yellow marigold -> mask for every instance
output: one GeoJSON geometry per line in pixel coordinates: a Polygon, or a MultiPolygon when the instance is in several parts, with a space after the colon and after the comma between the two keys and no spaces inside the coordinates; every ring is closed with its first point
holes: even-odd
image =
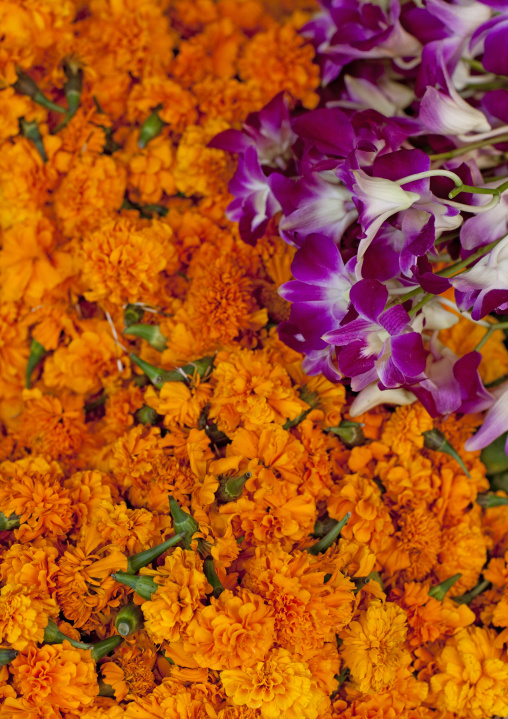
{"type": "Polygon", "coordinates": [[[67,492],[58,481],[61,471],[56,463],[49,464],[42,458],[28,458],[13,462],[5,462],[0,465],[0,506],[7,517],[12,513],[20,517],[20,528],[15,531],[15,536],[25,543],[43,535],[49,538],[65,535],[71,528],[72,518],[71,502],[67,492]]]}
{"type": "Polygon", "coordinates": [[[55,192],[53,206],[58,223],[65,235],[70,236],[75,236],[94,229],[118,209],[122,204],[126,187],[126,176],[125,169],[110,156],[102,155],[95,157],[89,154],[80,155],[63,179],[55,192]]]}
{"type": "Polygon", "coordinates": [[[358,620],[352,622],[340,632],[340,637],[343,641],[340,651],[345,664],[350,669],[353,681],[361,693],[376,692],[389,687],[395,682],[398,672],[410,664],[412,658],[405,645],[407,632],[406,613],[394,603],[373,601],[368,608],[360,613],[358,620]]]}
{"type": "Polygon", "coordinates": [[[289,651],[281,648],[275,648],[267,656],[264,662],[259,662],[249,668],[224,670],[221,674],[221,680],[227,695],[235,705],[258,709],[263,719],[316,719],[319,714],[319,706],[325,696],[313,679],[307,664],[298,657],[292,656],[289,651]]]}
{"type": "Polygon", "coordinates": [[[190,125],[185,128],[176,153],[176,164],[174,170],[174,177],[177,190],[187,196],[200,195],[208,196],[227,192],[227,186],[234,172],[235,162],[229,153],[224,151],[207,147],[208,142],[221,131],[228,129],[229,124],[219,118],[211,118],[202,126],[190,125]]]}
{"type": "Polygon", "coordinates": [[[24,222],[41,208],[47,198],[48,186],[48,181],[44,164],[34,144],[19,135],[13,142],[7,141],[1,145],[0,160],[0,228],[4,230],[18,223],[24,222]],[[12,168],[18,168],[15,173],[12,168]]]}
{"type": "Polygon", "coordinates": [[[206,118],[219,118],[229,123],[238,123],[245,119],[249,113],[260,110],[263,105],[263,96],[259,88],[253,87],[248,83],[243,83],[235,78],[228,78],[207,76],[200,82],[193,85],[193,92],[197,99],[199,110],[206,118]]]}
{"type": "Polygon", "coordinates": [[[164,193],[169,196],[176,194],[176,187],[172,172],[174,157],[172,146],[168,136],[168,130],[162,132],[159,136],[152,139],[144,149],[138,147],[139,132],[137,130],[129,134],[123,150],[118,152],[118,159],[125,163],[127,171],[127,188],[130,200],[142,205],[159,203],[164,193]]]}
{"type": "Polygon", "coordinates": [[[162,121],[167,124],[174,133],[181,133],[190,125],[195,124],[197,119],[196,100],[192,93],[186,90],[172,79],[160,76],[154,77],[144,77],[141,83],[135,86],[129,96],[129,100],[127,104],[127,114],[129,121],[141,124],[151,113],[156,107],[161,106],[157,112],[162,121]]]}
{"type": "Polygon", "coordinates": [[[496,633],[482,627],[469,627],[459,631],[456,635],[448,639],[445,646],[436,658],[436,671],[430,680],[431,692],[428,703],[438,709],[477,719],[489,719],[494,715],[505,715],[508,711],[508,659],[505,652],[495,646],[496,633]]]}
{"type": "Polygon", "coordinates": [[[68,641],[64,641],[63,644],[45,645],[39,648],[32,645],[20,652],[10,664],[10,669],[13,675],[13,684],[18,693],[32,706],[47,704],[63,711],[74,711],[91,704],[99,691],[95,663],[91,656],[91,651],[72,648],[68,641]]]}
{"type": "Polygon", "coordinates": [[[329,452],[339,444],[339,440],[332,435],[322,431],[319,425],[311,421],[311,419],[306,419],[298,424],[296,431],[306,451],[303,487],[312,494],[318,502],[327,498],[333,485],[333,467],[329,452]]]}
{"type": "Polygon", "coordinates": [[[296,394],[286,370],[279,364],[274,365],[270,360],[269,353],[265,350],[255,352],[245,349],[234,352],[222,352],[217,355],[212,381],[215,386],[209,417],[216,420],[218,427],[227,434],[232,432],[241,424],[247,429],[255,429],[259,426],[272,422],[283,424],[289,419],[294,419],[308,407],[296,394]]]}
{"type": "Polygon", "coordinates": [[[150,548],[162,541],[161,531],[171,528],[172,523],[170,517],[160,517],[145,509],[134,509],[128,508],[125,502],[114,503],[107,499],[101,501],[94,513],[93,522],[94,530],[98,532],[104,543],[128,555],[135,554],[150,548]]]}
{"type": "Polygon", "coordinates": [[[30,449],[36,454],[55,459],[59,459],[78,454],[85,440],[86,428],[84,418],[82,398],[74,396],[64,396],[60,399],[43,394],[39,389],[24,391],[23,396],[25,403],[25,408],[19,420],[18,440],[22,446],[30,449]]]}
{"type": "Polygon", "coordinates": [[[345,475],[332,489],[327,501],[327,507],[328,513],[331,517],[341,521],[348,511],[352,515],[340,535],[347,539],[355,539],[361,543],[367,544],[375,551],[386,538],[393,533],[394,529],[390,515],[382,499],[380,489],[373,480],[358,474],[345,475]]]}
{"type": "Polygon", "coordinates": [[[51,388],[60,389],[68,389],[81,395],[97,392],[101,389],[101,383],[111,375],[116,375],[119,371],[117,360],[121,353],[111,334],[111,330],[108,324],[105,322],[94,325],[92,329],[86,329],[78,338],[74,339],[67,346],[61,347],[45,359],[43,376],[45,384],[51,388]]]}
{"type": "Polygon", "coordinates": [[[208,719],[217,715],[216,710],[221,702],[219,698],[210,696],[211,692],[217,693],[217,687],[204,683],[190,682],[184,678],[183,682],[177,678],[167,677],[150,694],[143,697],[136,697],[134,701],[128,704],[126,708],[125,719],[176,719],[180,717],[187,717],[194,719],[208,719]]]}
{"type": "Polygon", "coordinates": [[[205,25],[216,20],[218,16],[217,6],[213,0],[176,0],[173,2],[169,3],[169,11],[172,23],[177,27],[182,35],[185,33],[196,33],[202,30],[205,25]]]}
{"type": "MultiPolygon", "coordinates": [[[[479,367],[479,373],[484,383],[488,384],[508,373],[508,351],[504,344],[504,334],[501,330],[493,333],[481,349],[482,360],[479,367]]],[[[439,340],[460,357],[474,350],[485,334],[486,330],[483,326],[472,322],[464,317],[459,317],[458,322],[452,327],[439,332],[439,340]]]]}
{"type": "Polygon", "coordinates": [[[304,658],[309,667],[310,671],[318,686],[327,696],[331,695],[337,688],[337,681],[336,676],[340,673],[341,667],[341,661],[336,641],[326,643],[321,647],[305,651],[304,658]]]}
{"type": "Polygon", "coordinates": [[[462,577],[449,591],[449,596],[457,596],[472,589],[477,583],[487,559],[486,539],[481,530],[481,520],[480,513],[472,512],[464,516],[458,523],[444,529],[442,536],[442,542],[438,556],[439,560],[434,569],[440,582],[457,573],[461,573],[462,577]]]}
{"type": "MultiPolygon", "coordinates": [[[[162,438],[159,428],[146,428],[142,425],[138,425],[127,432],[113,444],[109,464],[110,471],[114,474],[119,484],[123,489],[128,490],[133,487],[137,496],[144,497],[150,485],[161,472],[166,471],[168,462],[164,450],[169,444],[169,437],[162,438]]],[[[135,506],[143,506],[143,504],[136,503],[135,506]]]]}
{"type": "Polygon", "coordinates": [[[156,304],[161,282],[161,274],[165,269],[170,273],[176,272],[179,265],[171,240],[172,233],[169,225],[154,220],[148,226],[138,225],[125,217],[107,221],[86,237],[82,246],[83,270],[83,283],[89,290],[85,292],[85,297],[90,301],[99,301],[107,299],[116,304],[141,301],[156,304]]]}
{"type": "Polygon", "coordinates": [[[101,704],[97,704],[94,706],[89,706],[80,710],[80,719],[123,719],[125,711],[123,707],[117,704],[110,706],[104,706],[101,704]]]}
{"type": "Polygon", "coordinates": [[[245,574],[242,582],[245,587],[261,596],[273,606],[275,613],[276,642],[287,649],[300,653],[321,647],[327,642],[333,641],[335,634],[350,622],[353,610],[354,586],[336,567],[332,561],[324,568],[321,559],[304,552],[287,553],[278,544],[256,547],[254,556],[242,564],[245,574]],[[323,581],[328,572],[331,576],[328,582],[323,581]]]}
{"type": "Polygon", "coordinates": [[[349,683],[346,687],[347,705],[341,706],[339,712],[333,714],[335,719],[434,719],[436,713],[422,705],[428,695],[428,686],[426,682],[417,680],[409,669],[398,670],[396,682],[388,689],[366,695],[359,692],[349,683]]]}
{"type": "Polygon", "coordinates": [[[100,431],[106,442],[110,444],[114,442],[131,428],[134,423],[134,415],[137,410],[141,408],[144,402],[142,390],[131,383],[126,387],[121,386],[108,394],[108,396],[105,407],[105,414],[101,422],[100,431]]]}
{"type": "Polygon", "coordinates": [[[146,642],[142,642],[142,647],[138,644],[123,644],[116,650],[113,661],[108,661],[101,665],[101,671],[105,684],[114,687],[116,701],[130,700],[136,697],[143,697],[150,693],[155,687],[155,677],[153,671],[157,655],[154,646],[145,646],[146,642]]]}
{"type": "Polygon", "coordinates": [[[209,585],[203,571],[203,562],[195,552],[178,548],[171,555],[166,557],[164,565],[160,567],[157,572],[146,570],[141,571],[156,577],[160,583],[155,593],[150,600],[145,601],[142,605],[142,609],[145,619],[145,626],[148,634],[156,644],[160,644],[162,640],[169,641],[177,641],[182,631],[192,618],[199,607],[209,585]]]}
{"type": "Polygon", "coordinates": [[[29,346],[26,329],[19,320],[19,309],[13,302],[0,303],[0,375],[1,379],[0,388],[3,389],[4,384],[6,389],[8,385],[19,385],[21,379],[24,375],[24,369],[28,360],[29,346]]]}
{"type": "Polygon", "coordinates": [[[1,588],[0,599],[0,642],[7,642],[16,650],[23,650],[30,643],[43,642],[44,630],[50,617],[54,618],[58,617],[59,609],[55,600],[46,595],[45,597],[35,586],[33,591],[22,585],[7,584],[1,588]]]}
{"type": "Polygon", "coordinates": [[[64,481],[64,486],[69,492],[74,519],[73,524],[73,529],[78,530],[85,524],[89,524],[93,515],[103,500],[111,500],[112,496],[111,489],[106,480],[106,476],[97,470],[87,470],[82,472],[76,472],[64,481]]]}
{"type": "Polygon", "coordinates": [[[430,585],[414,582],[404,583],[404,588],[395,588],[390,592],[389,599],[406,611],[408,626],[408,643],[415,648],[423,644],[436,641],[440,637],[452,635],[459,628],[463,628],[475,622],[475,613],[465,604],[456,604],[446,596],[442,602],[428,595],[430,585]]]}
{"type": "Polygon", "coordinates": [[[274,611],[260,596],[245,589],[240,589],[234,594],[226,588],[217,600],[212,597],[210,606],[198,609],[194,617],[185,628],[183,649],[202,667],[215,670],[232,669],[238,667],[249,667],[262,660],[274,642],[274,611]]]}
{"type": "Polygon", "coordinates": [[[164,425],[169,426],[175,423],[182,426],[192,427],[196,426],[202,410],[209,401],[213,391],[210,383],[201,383],[198,375],[189,386],[186,382],[166,382],[158,393],[150,386],[145,395],[145,403],[164,416],[164,425]]]}
{"type": "Polygon", "coordinates": [[[381,442],[389,447],[398,456],[403,464],[407,463],[415,454],[420,452],[424,445],[423,432],[433,429],[434,421],[423,406],[419,402],[397,408],[385,424],[381,438],[381,442]]]}
{"type": "Polygon", "coordinates": [[[55,560],[59,557],[58,549],[50,544],[41,544],[37,547],[31,544],[19,544],[15,543],[3,554],[0,566],[0,577],[4,583],[20,585],[28,589],[36,588],[43,594],[54,596],[56,591],[56,578],[58,567],[55,560]]]}
{"type": "Polygon", "coordinates": [[[256,34],[246,45],[238,62],[240,78],[262,91],[265,103],[284,89],[296,100],[301,101],[304,107],[310,109],[315,108],[320,100],[316,92],[319,85],[319,68],[313,61],[314,49],[297,31],[291,24],[276,26],[266,32],[256,34]]]}

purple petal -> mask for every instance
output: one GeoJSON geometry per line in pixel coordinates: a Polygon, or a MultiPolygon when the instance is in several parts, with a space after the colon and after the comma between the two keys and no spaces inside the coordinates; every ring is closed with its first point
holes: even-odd
{"type": "Polygon", "coordinates": [[[370,320],[374,323],[377,323],[379,317],[385,308],[388,297],[388,291],[386,287],[376,280],[369,280],[365,279],[357,282],[351,289],[350,294],[350,298],[356,310],[364,317],[370,320]]]}
{"type": "Polygon", "coordinates": [[[379,322],[390,335],[398,335],[404,330],[410,321],[410,318],[406,310],[400,305],[393,307],[382,313],[379,319],[379,322]]]}
{"type": "Polygon", "coordinates": [[[503,394],[499,397],[488,412],[479,431],[473,437],[466,441],[465,445],[466,451],[473,451],[483,449],[508,430],[508,390],[505,390],[503,394]]]}
{"type": "Polygon", "coordinates": [[[347,376],[352,377],[366,373],[374,367],[375,361],[375,356],[364,357],[362,353],[364,346],[362,342],[352,342],[343,347],[338,354],[338,363],[340,371],[347,376]]]}
{"type": "Polygon", "coordinates": [[[335,276],[344,274],[344,265],[339,251],[332,239],[325,235],[317,234],[312,234],[307,236],[303,244],[294,257],[291,269],[294,277],[306,283],[324,286],[334,285],[335,276]]]}
{"type": "Polygon", "coordinates": [[[395,366],[403,372],[408,377],[417,377],[425,371],[427,353],[424,348],[422,338],[420,334],[416,332],[411,332],[406,334],[400,335],[391,339],[392,358],[395,366]]]}
{"type": "Polygon", "coordinates": [[[378,329],[376,325],[373,326],[371,322],[358,318],[359,319],[353,320],[333,331],[328,332],[322,337],[325,341],[338,346],[344,346],[359,340],[362,339],[362,346],[364,345],[363,338],[367,333],[378,329]]]}

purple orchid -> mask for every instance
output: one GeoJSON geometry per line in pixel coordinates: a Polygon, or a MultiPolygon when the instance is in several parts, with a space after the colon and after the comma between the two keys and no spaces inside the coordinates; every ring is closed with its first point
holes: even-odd
{"type": "Polygon", "coordinates": [[[471,315],[474,320],[478,320],[494,311],[503,311],[508,309],[508,237],[504,237],[488,254],[483,257],[469,270],[449,279],[456,291],[456,299],[459,309],[466,310],[472,308],[471,315]]]}
{"type": "Polygon", "coordinates": [[[356,59],[380,59],[387,58],[397,60],[403,65],[407,65],[401,58],[412,58],[417,64],[421,51],[421,46],[418,40],[404,30],[399,21],[400,8],[398,0],[391,0],[386,10],[376,3],[360,2],[356,0],[320,0],[322,11],[303,27],[302,34],[312,39],[317,49],[318,57],[322,65],[322,84],[327,85],[339,75],[344,66],[356,59]]]}
{"type": "Polygon", "coordinates": [[[350,297],[355,318],[347,316],[340,327],[323,335],[323,340],[337,345],[338,364],[341,372],[352,379],[352,390],[359,391],[376,379],[380,380],[381,385],[385,388],[395,388],[414,383],[424,378],[423,373],[426,362],[426,354],[421,335],[411,330],[410,324],[411,320],[406,310],[400,305],[385,309],[389,294],[387,288],[375,280],[360,280],[351,288],[350,297]]]}
{"type": "Polygon", "coordinates": [[[290,321],[286,322],[281,322],[278,327],[278,333],[281,340],[290,347],[296,351],[305,354],[302,364],[302,368],[305,373],[310,376],[322,374],[328,379],[333,382],[341,380],[343,376],[336,366],[335,357],[335,347],[317,337],[310,339],[306,338],[301,334],[299,326],[295,324],[290,316],[290,321]]]}
{"type": "Polygon", "coordinates": [[[324,333],[337,328],[347,312],[349,305],[349,294],[351,287],[355,281],[354,270],[357,258],[352,258],[345,266],[336,244],[328,236],[310,234],[296,254],[292,266],[292,274],[296,279],[286,283],[279,288],[279,294],[285,299],[293,303],[291,311],[292,321],[298,324],[303,337],[321,337],[324,333]]]}
{"type": "MultiPolygon", "coordinates": [[[[486,415],[482,425],[477,433],[464,444],[467,451],[474,451],[482,449],[486,447],[508,430],[508,382],[505,382],[491,391],[493,398],[493,403],[486,415]]],[[[505,446],[505,451],[508,455],[508,437],[505,446]]]]}

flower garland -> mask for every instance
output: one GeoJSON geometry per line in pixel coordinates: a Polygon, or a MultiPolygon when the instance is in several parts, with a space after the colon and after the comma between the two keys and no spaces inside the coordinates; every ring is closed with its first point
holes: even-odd
{"type": "Polygon", "coordinates": [[[502,328],[489,313],[504,310],[504,240],[495,243],[485,226],[503,225],[503,139],[493,107],[503,87],[458,94],[450,78],[469,67],[464,86],[488,71],[504,82],[496,51],[506,12],[474,1],[464,8],[442,2],[383,6],[353,1],[273,0],[7,0],[0,3],[0,233],[0,719],[214,719],[487,718],[508,713],[508,465],[500,421],[508,359],[502,328]],[[465,201],[447,200],[449,180],[460,189],[465,201]],[[440,165],[429,169],[427,140],[440,165]]]}

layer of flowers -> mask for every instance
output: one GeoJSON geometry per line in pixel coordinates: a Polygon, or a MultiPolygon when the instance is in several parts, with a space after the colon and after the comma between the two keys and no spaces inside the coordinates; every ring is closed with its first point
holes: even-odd
{"type": "MultiPolygon", "coordinates": [[[[508,375],[508,353],[500,330],[492,332],[454,301],[451,288],[436,283],[424,243],[411,261],[398,244],[405,221],[424,229],[434,218],[451,217],[437,261],[452,264],[464,208],[450,211],[432,194],[433,210],[411,206],[417,193],[399,189],[404,201],[361,224],[347,173],[373,184],[372,157],[424,151],[401,146],[417,133],[408,114],[397,124],[357,99],[397,81],[368,73],[398,59],[397,90],[385,114],[397,114],[401,86],[408,91],[420,66],[422,41],[446,40],[459,57],[478,26],[504,26],[487,4],[450,5],[429,0],[427,9],[408,3],[403,28],[395,1],[388,10],[351,0],[316,4],[310,0],[5,0],[0,3],[0,588],[0,719],[218,719],[487,718],[508,713],[508,506],[504,441],[488,455],[466,443],[481,432],[485,409],[499,408],[492,387],[508,375]],[[381,313],[399,281],[421,305],[420,290],[448,300],[447,322],[437,308],[415,329],[389,335],[417,334],[432,342],[436,385],[396,382],[395,396],[368,377],[370,390],[348,385],[342,353],[311,344],[351,322],[360,339],[362,310],[381,313]],[[388,232],[399,238],[380,252],[377,277],[356,274],[362,231],[372,240],[364,255],[388,232]],[[335,78],[352,94],[335,106],[337,138],[327,133],[335,78]],[[344,51],[339,27],[349,21],[363,50],[344,51]],[[324,303],[316,290],[325,273],[339,280],[324,303]],[[458,405],[432,406],[453,385],[458,405]],[[338,162],[356,152],[365,154],[359,170],[338,162]],[[316,216],[334,225],[333,236],[312,224],[316,216]],[[336,241],[351,228],[357,233],[337,251],[336,241]],[[402,275],[389,275],[395,255],[400,255],[402,275]],[[380,127],[386,136],[382,147],[372,140],[380,127]],[[298,202],[318,198],[310,214],[298,202]],[[342,216],[327,215],[330,198],[342,216]],[[455,30],[443,31],[455,9],[455,30]]],[[[456,173],[476,187],[483,182],[471,156],[456,173]]],[[[503,146],[485,151],[502,168],[503,146]]],[[[497,294],[487,311],[502,308],[506,296],[497,294]]],[[[481,124],[459,130],[489,132],[481,124]]]]}

